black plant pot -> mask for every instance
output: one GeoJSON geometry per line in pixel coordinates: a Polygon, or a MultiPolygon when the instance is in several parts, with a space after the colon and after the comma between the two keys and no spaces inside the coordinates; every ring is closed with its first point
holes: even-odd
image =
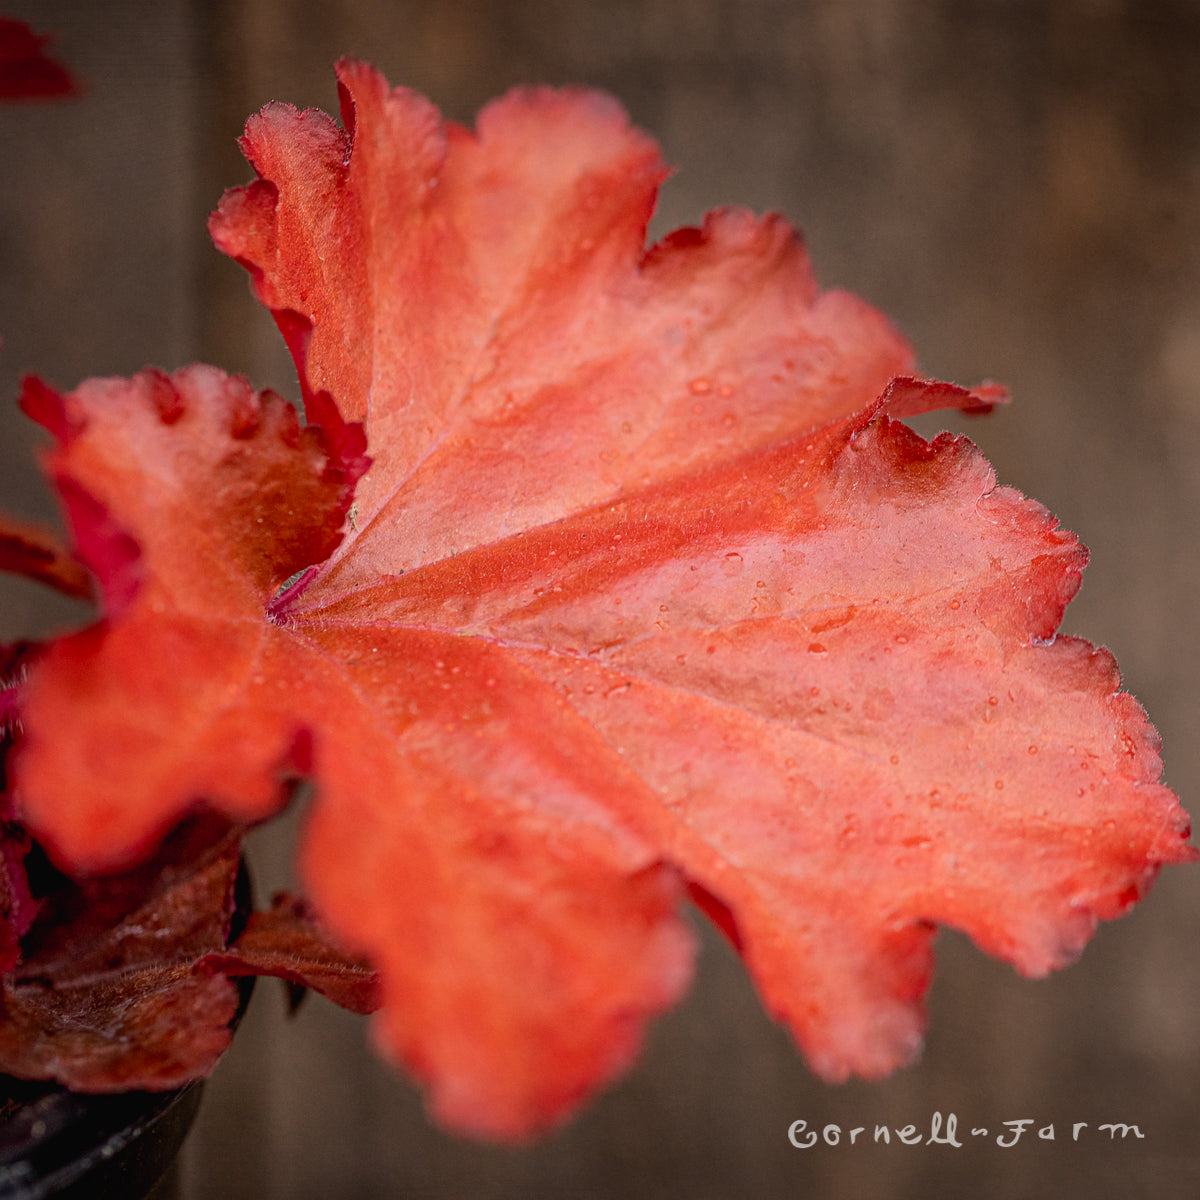
{"type": "Polygon", "coordinates": [[[0,1199],[5,1200],[39,1200],[43,1197],[135,1200],[169,1194],[170,1172],[199,1106],[203,1085],[200,1081],[168,1093],[130,1093],[100,1096],[79,1095],[56,1087],[9,1080],[0,1109],[0,1199]]]}

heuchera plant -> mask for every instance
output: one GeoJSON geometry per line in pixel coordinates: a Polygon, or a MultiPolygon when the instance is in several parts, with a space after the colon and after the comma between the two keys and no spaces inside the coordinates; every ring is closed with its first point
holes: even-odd
{"type": "MultiPolygon", "coordinates": [[[[431,104],[350,60],[338,66],[343,120],[274,103],[250,120],[242,145],[259,178],[227,194],[209,223],[217,247],[244,265],[294,354],[306,414],[209,366],[87,382],[66,396],[31,379],[21,403],[54,437],[45,465],[67,513],[73,550],[13,526],[4,549],[7,566],[77,592],[86,566],[100,599],[100,619],[84,631],[10,652],[11,800],[57,866],[78,879],[119,869],[185,925],[165,965],[134,936],[158,1024],[132,1035],[134,1062],[99,1045],[50,1050],[74,1087],[166,1085],[212,1064],[231,1006],[227,973],[272,972],[377,1014],[380,1044],[424,1083],[440,1121],[476,1135],[520,1139],[559,1119],[631,1062],[647,1020],[683,994],[695,947],[680,907],[689,895],[733,940],[773,1017],[785,1023],[822,1077],[884,1076],[918,1051],[936,925],[951,925],[1033,977],[1074,959],[1100,919],[1126,911],[1164,864],[1189,860],[1187,818],[1160,779],[1157,737],[1105,651],[1055,632],[1080,580],[1086,552],[1041,506],[997,482],[972,443],[946,433],[926,442],[900,419],[936,408],[987,410],[1003,394],[917,378],[910,349],[883,317],[850,294],[818,290],[801,242],[780,218],[724,209],[646,249],[645,231],[665,167],[611,99],[586,91],[517,90],[483,110],[474,131],[443,122],[431,104]],[[285,899],[230,942],[227,901],[240,829],[278,813],[296,777],[316,785],[300,855],[308,900],[285,899]]],[[[29,1046],[60,969],[87,982],[59,922],[31,948],[18,828],[10,825],[10,964],[3,1043],[29,1046]]],[[[108,877],[64,885],[90,913],[89,889],[120,888],[108,877]]]]}

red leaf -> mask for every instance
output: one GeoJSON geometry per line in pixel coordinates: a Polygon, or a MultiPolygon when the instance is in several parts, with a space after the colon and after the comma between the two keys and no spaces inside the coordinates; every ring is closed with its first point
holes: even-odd
{"type": "Polygon", "coordinates": [[[357,526],[387,525],[388,537],[356,538],[328,582],[349,589],[598,504],[651,480],[658,483],[856,411],[875,398],[893,375],[911,369],[911,352],[880,315],[846,293],[818,294],[802,247],[782,219],[732,210],[711,214],[702,230],[683,230],[644,255],[645,228],[665,169],[652,142],[632,130],[612,99],[585,92],[518,91],[481,112],[477,136],[452,125],[444,131],[429,103],[407,91],[390,92],[381,77],[357,63],[340,67],[344,115],[354,143],[321,113],[273,104],[249,122],[242,146],[264,180],[226,195],[210,224],[219,247],[251,268],[259,295],[288,328],[313,324],[311,342],[297,358],[312,389],[328,389],[350,419],[368,420],[374,444],[388,446],[356,491],[357,526]]]}
{"type": "Polygon", "coordinates": [[[209,794],[226,796],[230,814],[253,820],[280,806],[278,776],[308,767],[308,725],[285,704],[290,684],[275,677],[293,639],[266,619],[265,609],[280,586],[308,563],[322,561],[336,544],[354,479],[365,461],[332,459],[328,447],[352,436],[345,426],[299,428],[294,410],[274,395],[255,396],[244,381],[198,366],[172,377],[145,371],[133,381],[95,380],[57,404],[61,446],[49,460],[82,558],[94,571],[109,608],[109,620],[51,646],[47,674],[62,679],[67,694],[47,700],[57,729],[49,745],[41,743],[36,721],[26,727],[31,742],[45,746],[54,786],[92,793],[97,803],[74,803],[47,837],[64,858],[112,868],[137,860],[185,809],[209,794]],[[82,699],[90,711],[60,743],[61,723],[82,699]],[[182,744],[191,744],[192,766],[176,755],[182,744]]]}
{"type": "Polygon", "coordinates": [[[642,253],[662,163],[611,101],[583,92],[519,91],[484,110],[476,133],[442,125],[428,103],[353,62],[341,67],[346,133],[321,114],[272,105],[249,123],[244,146],[262,178],[225,198],[211,224],[220,247],[245,263],[296,355],[309,414],[324,430],[299,434],[278,406],[209,371],[96,383],[37,409],[62,443],[51,462],[86,560],[109,601],[106,622],[51,649],[28,684],[19,778],[25,810],[65,860],[89,867],[136,858],[180,814],[202,801],[246,821],[277,809],[280,773],[310,768],[320,790],[303,851],[305,877],[331,930],[380,969],[382,1040],[429,1085],[436,1114],[459,1129],[519,1138],[557,1119],[630,1060],[647,1016],[675,1000],[688,978],[691,945],[676,905],[690,887],[738,943],[765,999],[827,1077],[883,1074],[911,1056],[919,1041],[933,923],[953,924],[1032,975],[1063,963],[1149,884],[1161,863],[1187,860],[1187,820],[1159,779],[1155,735],[1104,652],[1054,634],[1084,566],[1084,551],[1042,508],[1003,487],[965,439],[922,440],[893,418],[935,407],[985,408],[1000,396],[911,379],[909,350],[880,316],[849,295],[817,291],[798,241],[780,220],[726,210],[642,253]],[[373,462],[349,508],[348,484],[363,466],[355,427],[341,425],[326,394],[369,429],[373,462]]]}
{"type": "Polygon", "coordinates": [[[0,17],[0,100],[46,99],[76,95],[79,90],[78,85],[65,68],[45,55],[44,48],[50,40],[48,36],[36,34],[28,24],[13,19],[0,17]]]}

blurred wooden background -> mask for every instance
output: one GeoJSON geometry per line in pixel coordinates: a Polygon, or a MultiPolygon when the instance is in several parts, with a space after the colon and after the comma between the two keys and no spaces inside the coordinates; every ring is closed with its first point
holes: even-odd
{"type": "MultiPolygon", "coordinates": [[[[1200,647],[1195,614],[1200,568],[1200,8],[1193,0],[644,0],[332,0],[10,0],[3,9],[55,33],[57,53],[88,82],[76,103],[0,110],[0,392],[5,396],[0,489],[7,509],[45,518],[54,510],[31,462],[36,435],[10,410],[19,371],[33,369],[65,387],[87,376],[209,360],[293,395],[295,382],[272,323],[251,301],[243,272],[209,247],[203,219],[224,188],[249,176],[234,143],[247,114],[274,98],[336,110],[332,61],[353,52],[429,95],[457,120],[517,81],[582,82],[613,90],[680,168],[662,197],[656,235],[727,201],[782,210],[805,229],[821,280],[855,289],[892,315],[916,344],[927,372],[964,382],[996,377],[1012,387],[1012,408],[968,426],[1006,481],[1041,499],[1092,548],[1093,560],[1065,627],[1111,647],[1164,737],[1167,779],[1193,807],[1200,790],[1200,647]]],[[[1104,928],[1075,968],[1033,984],[943,933],[924,1061],[881,1085],[822,1086],[763,1014],[728,949],[710,937],[692,998],[654,1029],[640,1067],[558,1135],[526,1151],[473,1146],[430,1129],[414,1092],[370,1055],[366,1025],[315,1000],[290,1024],[275,988],[263,983],[242,1032],[215,1074],[183,1165],[187,1198],[681,1197],[1194,1196],[1200,1183],[1200,874],[1174,870],[1132,916],[1104,928]],[[957,1112],[961,1130],[1026,1117],[1055,1126],[1058,1140],[948,1147],[790,1146],[789,1123],[927,1127],[934,1110],[957,1112]],[[1110,1144],[1096,1124],[1138,1123],[1145,1138],[1110,1144]]],[[[0,639],[61,627],[86,615],[8,580],[0,593],[0,639]]],[[[253,853],[264,892],[286,880],[284,831],[258,838],[253,853]]]]}

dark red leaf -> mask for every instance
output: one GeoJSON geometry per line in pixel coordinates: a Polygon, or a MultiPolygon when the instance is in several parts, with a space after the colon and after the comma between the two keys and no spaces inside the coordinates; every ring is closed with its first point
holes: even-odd
{"type": "Polygon", "coordinates": [[[366,1015],[380,1007],[378,976],[367,961],[346,951],[319,922],[304,899],[282,894],[274,897],[271,910],[252,914],[243,933],[225,952],[207,955],[200,966],[229,976],[262,975],[278,977],[303,989],[313,989],[347,1010],[366,1015]]]}
{"type": "Polygon", "coordinates": [[[0,16],[0,100],[48,99],[77,95],[80,87],[65,68],[45,54],[45,48],[50,40],[49,36],[36,34],[27,23],[0,16]]]}
{"type": "Polygon", "coordinates": [[[92,598],[92,582],[87,571],[75,556],[53,533],[30,524],[0,517],[0,570],[23,575],[52,587],[72,597],[87,600],[92,598]]]}
{"type": "Polygon", "coordinates": [[[74,884],[66,880],[44,901],[45,912],[28,936],[23,963],[0,981],[0,1071],[27,1079],[52,1079],[78,1091],[166,1090],[207,1074],[230,1041],[230,1025],[238,1006],[238,991],[225,977],[195,970],[199,960],[225,946],[239,861],[240,838],[201,821],[172,836],[152,862],[124,875],[74,884]]]}

